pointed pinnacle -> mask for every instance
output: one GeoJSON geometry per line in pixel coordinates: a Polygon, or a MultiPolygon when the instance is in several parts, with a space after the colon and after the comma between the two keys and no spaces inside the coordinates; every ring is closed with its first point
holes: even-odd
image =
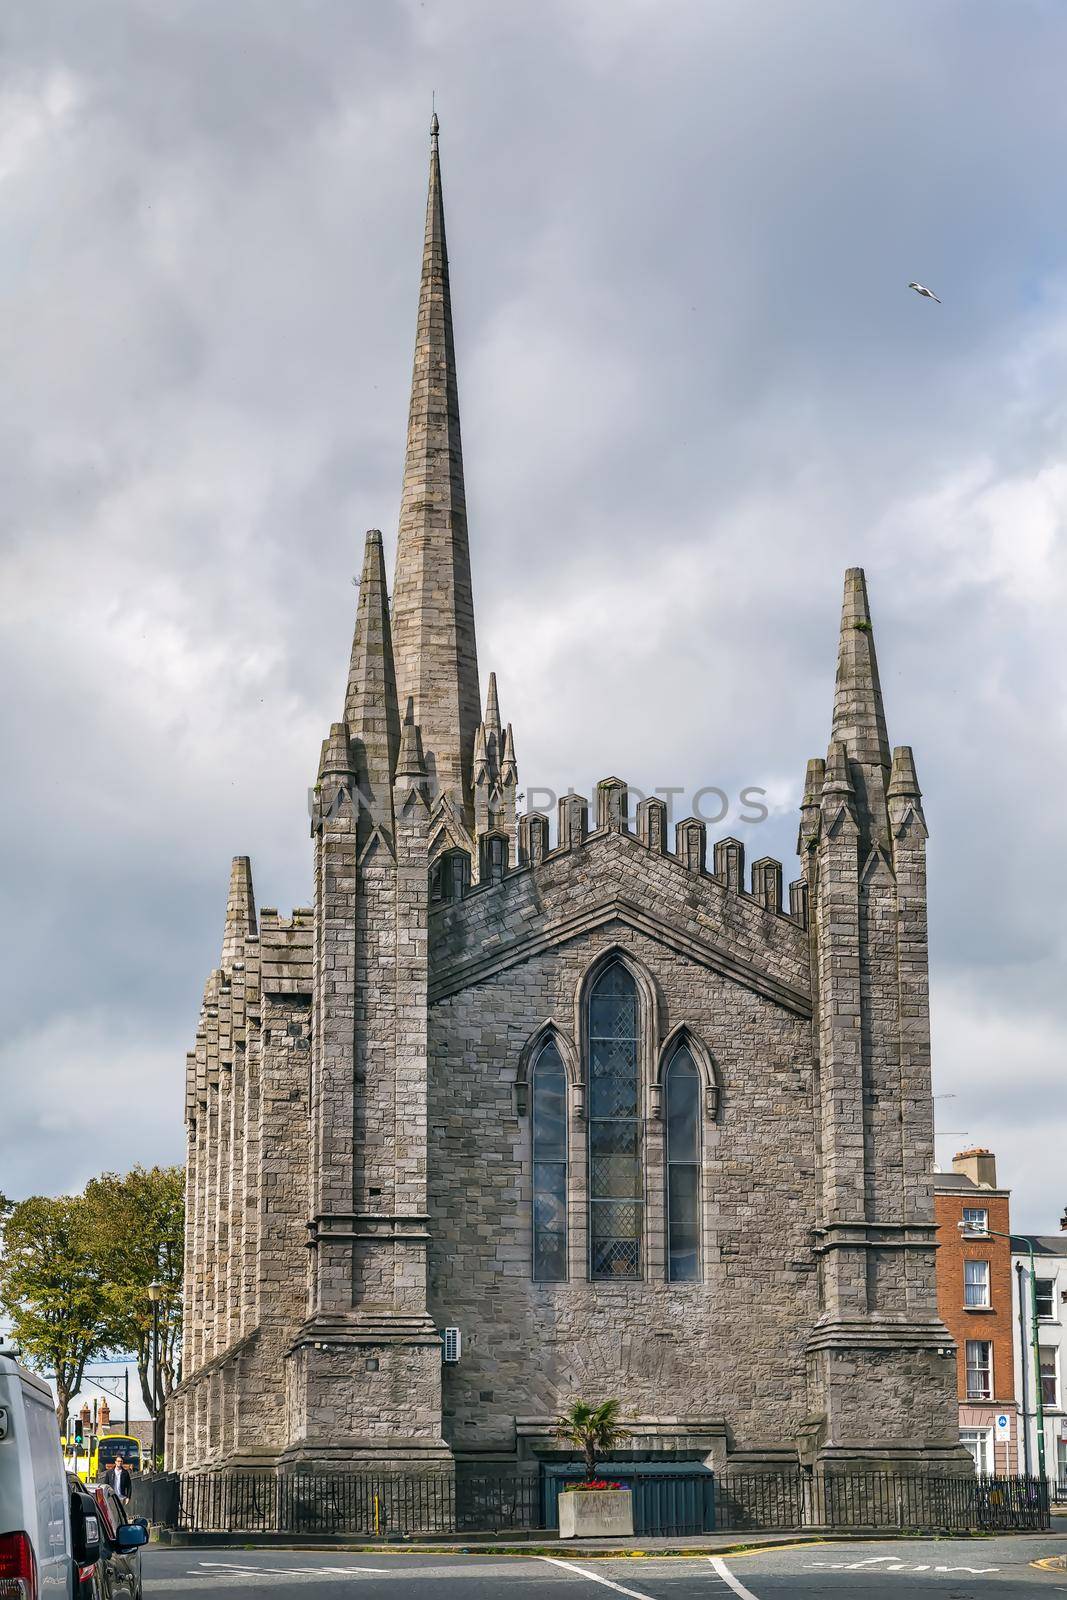
{"type": "Polygon", "coordinates": [[[401,731],[400,746],[395,775],[398,782],[401,778],[417,782],[424,781],[426,777],[426,768],[422,751],[419,729],[414,720],[414,710],[413,699],[409,697],[401,731]]]}
{"type": "Polygon", "coordinates": [[[435,110],[432,115],[430,131],[432,140],[436,141],[439,133],[439,120],[435,110]]]}
{"type": "Polygon", "coordinates": [[[517,764],[515,755],[514,738],[511,723],[506,726],[503,738],[501,761],[501,782],[506,785],[513,785],[517,783],[517,764]]]}
{"type": "Polygon", "coordinates": [[[806,770],[804,791],[801,805],[802,809],[818,806],[826,776],[826,762],[820,758],[813,758],[808,761],[806,770]]]}
{"type": "Polygon", "coordinates": [[[400,740],[398,703],[381,531],[374,529],[367,532],[345,705],[345,720],[352,745],[351,765],[363,800],[362,818],[391,825],[391,783],[400,740]]]}
{"type": "Polygon", "coordinates": [[[222,968],[230,968],[242,955],[245,937],[256,934],[256,914],[250,860],[249,856],[235,856],[232,861],[222,951],[222,968]]]}
{"type": "Polygon", "coordinates": [[[838,656],[832,738],[845,744],[849,758],[870,767],[879,766],[889,772],[890,756],[864,570],[856,567],[846,570],[838,656]]]}
{"type": "Polygon", "coordinates": [[[894,748],[893,759],[888,794],[888,798],[905,798],[915,800],[922,798],[911,747],[902,746],[894,748]]]}
{"type": "Polygon", "coordinates": [[[476,784],[487,776],[488,757],[486,731],[485,724],[481,723],[478,728],[475,739],[473,758],[473,777],[476,784]]]}
{"type": "Polygon", "coordinates": [[[854,795],[854,786],[851,778],[846,747],[842,741],[832,740],[829,747],[822,792],[825,795],[837,794],[850,796],[854,795]]]}
{"type": "Polygon", "coordinates": [[[331,725],[329,734],[322,744],[319,768],[319,776],[320,780],[326,776],[341,777],[351,777],[353,773],[353,762],[347,726],[343,721],[331,725]]]}
{"type": "Polygon", "coordinates": [[[490,672],[489,678],[484,722],[487,732],[495,732],[499,735],[501,728],[501,720],[498,699],[497,682],[495,672],[490,672]]]}

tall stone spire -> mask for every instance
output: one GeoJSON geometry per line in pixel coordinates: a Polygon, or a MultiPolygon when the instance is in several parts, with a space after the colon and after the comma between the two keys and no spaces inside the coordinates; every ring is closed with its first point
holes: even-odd
{"type": "Polygon", "coordinates": [[[344,714],[351,740],[353,767],[364,819],[390,827],[392,818],[392,785],[400,742],[400,724],[381,532],[373,529],[367,533],[344,714]]]}
{"type": "Polygon", "coordinates": [[[394,654],[400,705],[412,700],[414,722],[420,727],[429,778],[437,790],[450,793],[471,819],[471,768],[475,735],[480,719],[477,654],[466,514],[457,385],[438,141],[437,115],[431,123],[431,159],[418,316],[392,609],[394,654]]]}
{"type": "Polygon", "coordinates": [[[862,838],[866,844],[886,840],[888,827],[886,796],[891,760],[865,577],[862,568],[851,568],[846,571],[831,740],[844,746],[855,791],[862,838]]]}

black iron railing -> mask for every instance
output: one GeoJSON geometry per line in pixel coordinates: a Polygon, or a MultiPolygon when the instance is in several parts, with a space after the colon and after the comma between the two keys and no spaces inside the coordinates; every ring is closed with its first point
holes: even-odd
{"type": "MultiPolygon", "coordinates": [[[[559,1463],[539,1468],[488,1467],[459,1462],[454,1471],[310,1473],[211,1471],[143,1480],[157,1520],[191,1532],[381,1537],[553,1530],[558,1524],[556,1498],[575,1471],[559,1463]]],[[[633,1492],[637,1533],[672,1536],[714,1531],[895,1530],[903,1531],[1040,1530],[1050,1526],[1051,1483],[1027,1476],[967,1477],[887,1472],[845,1473],[796,1470],[706,1472],[697,1463],[679,1463],[677,1474],[646,1463],[628,1463],[617,1471],[633,1492]]]]}

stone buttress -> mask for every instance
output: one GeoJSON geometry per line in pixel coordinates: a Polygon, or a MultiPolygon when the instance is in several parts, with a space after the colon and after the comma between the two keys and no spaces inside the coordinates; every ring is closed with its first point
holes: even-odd
{"type": "Polygon", "coordinates": [[[805,867],[811,913],[812,986],[816,1032],[815,1091],[819,1169],[817,1231],[821,1313],[807,1341],[812,1411],[809,1447],[825,1459],[898,1461],[960,1458],[952,1339],[937,1315],[934,1271],[933,1136],[926,917],[925,824],[911,750],[903,746],[890,756],[864,573],[856,567],[846,573],[832,730],[827,759],[808,763],[798,849],[805,867]]]}
{"type": "Polygon", "coordinates": [[[356,1462],[401,1465],[449,1460],[441,1434],[441,1339],[426,1309],[427,1204],[426,1187],[427,782],[417,729],[410,715],[400,725],[380,532],[367,537],[344,720],[334,725],[323,745],[314,813],[316,946],[310,1137],[313,1203],[309,1223],[310,1269],[308,1313],[286,1357],[289,1439],[283,1462],[322,1468],[356,1462]]]}

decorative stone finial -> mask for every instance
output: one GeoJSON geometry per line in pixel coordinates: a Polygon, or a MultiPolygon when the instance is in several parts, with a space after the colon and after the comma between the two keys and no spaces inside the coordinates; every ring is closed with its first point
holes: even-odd
{"type": "Polygon", "coordinates": [[[435,110],[432,115],[431,124],[431,138],[436,139],[439,132],[439,120],[435,110]]]}

